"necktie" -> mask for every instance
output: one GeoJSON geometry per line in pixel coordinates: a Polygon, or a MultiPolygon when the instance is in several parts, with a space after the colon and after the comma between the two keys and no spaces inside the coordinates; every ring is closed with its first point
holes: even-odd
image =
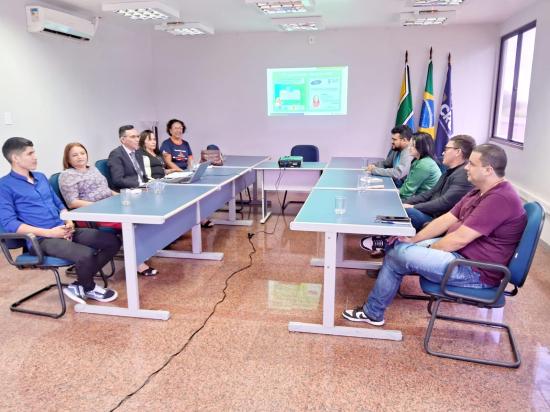
{"type": "Polygon", "coordinates": [[[134,167],[138,176],[138,180],[140,185],[143,183],[142,178],[142,176],[143,174],[135,155],[135,152],[130,152],[130,157],[134,167]]]}

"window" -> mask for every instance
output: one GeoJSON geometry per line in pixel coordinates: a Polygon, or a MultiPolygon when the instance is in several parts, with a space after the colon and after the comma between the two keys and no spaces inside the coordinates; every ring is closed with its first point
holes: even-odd
{"type": "Polygon", "coordinates": [[[493,138],[506,141],[518,146],[523,146],[525,135],[525,130],[527,118],[527,109],[535,41],[536,21],[502,37],[501,41],[499,71],[495,106],[493,130],[493,138]]]}

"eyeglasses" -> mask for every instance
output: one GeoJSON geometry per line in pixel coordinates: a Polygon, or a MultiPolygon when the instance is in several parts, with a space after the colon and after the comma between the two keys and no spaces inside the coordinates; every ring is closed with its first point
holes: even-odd
{"type": "Polygon", "coordinates": [[[442,154],[445,154],[446,151],[452,149],[456,150],[460,150],[461,149],[456,147],[450,146],[445,146],[444,148],[444,152],[443,150],[442,154]]]}

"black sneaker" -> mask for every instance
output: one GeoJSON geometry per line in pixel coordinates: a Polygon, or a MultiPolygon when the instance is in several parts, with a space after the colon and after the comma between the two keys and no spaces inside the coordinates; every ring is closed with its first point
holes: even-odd
{"type": "Polygon", "coordinates": [[[364,312],[362,307],[358,307],[354,309],[350,309],[343,311],[342,316],[346,319],[350,321],[357,322],[365,322],[375,326],[383,326],[385,322],[383,319],[379,321],[374,320],[368,317],[364,312]]]}
{"type": "Polygon", "coordinates": [[[383,250],[387,244],[386,239],[385,237],[377,236],[366,236],[368,237],[363,237],[360,242],[360,247],[365,250],[371,252],[377,250],[383,250]]]}
{"type": "Polygon", "coordinates": [[[85,304],[86,302],[86,295],[83,286],[80,285],[76,283],[73,283],[64,288],[63,289],[63,293],[69,298],[74,301],[78,303],[85,304]]]}

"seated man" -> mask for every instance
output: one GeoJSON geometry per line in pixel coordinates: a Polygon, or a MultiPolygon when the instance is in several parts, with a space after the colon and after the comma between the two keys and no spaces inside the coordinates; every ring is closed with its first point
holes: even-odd
{"type": "MultiPolygon", "coordinates": [[[[364,305],[355,309],[345,310],[342,315],[346,320],[369,323],[378,326],[384,325],[384,313],[396,294],[405,275],[418,274],[433,282],[441,282],[447,267],[454,259],[462,257],[469,259],[506,265],[511,258],[526,226],[527,219],[521,200],[512,185],[504,179],[507,158],[503,149],[493,144],[482,144],[474,149],[465,168],[469,181],[476,187],[467,194],[447,213],[434,220],[412,238],[402,237],[389,239],[393,245],[388,250],[374,287],[364,305]]],[[[502,273],[460,265],[452,273],[448,284],[452,286],[478,288],[488,288],[497,286],[503,277],[502,273]]]]}
{"type": "Polygon", "coordinates": [[[13,137],[6,140],[2,148],[3,154],[11,165],[11,172],[0,179],[0,223],[7,232],[36,235],[44,254],[69,260],[75,262],[77,281],[62,290],[66,296],[79,303],[85,303],[87,298],[109,303],[117,298],[117,292],[111,289],[105,289],[95,284],[93,277],[104,265],[110,261],[120,248],[120,241],[116,235],[87,228],[75,228],[72,221],[62,221],[58,215],[65,208],[54,192],[44,174],[35,172],[37,160],[33,144],[30,140],[19,137],[13,137]]]}
{"type": "Polygon", "coordinates": [[[413,158],[408,149],[413,132],[406,124],[394,127],[391,131],[392,139],[391,149],[386,159],[375,164],[367,167],[368,171],[375,175],[392,177],[397,187],[401,186],[406,176],[408,175],[413,158]]]}
{"type": "Polygon", "coordinates": [[[135,188],[141,186],[148,181],[146,174],[142,155],[136,151],[139,147],[139,142],[140,136],[136,129],[131,125],[127,125],[119,127],[119,136],[121,145],[110,152],[108,159],[108,163],[114,190],[120,191],[120,189],[129,188],[135,188]]]}
{"type": "Polygon", "coordinates": [[[464,167],[475,145],[474,139],[467,135],[457,135],[449,140],[443,153],[443,163],[447,168],[446,172],[442,175],[434,187],[427,191],[417,195],[412,196],[403,200],[404,206],[412,224],[418,232],[427,223],[449,211],[468,191],[472,189],[472,184],[468,181],[464,167]]]}

